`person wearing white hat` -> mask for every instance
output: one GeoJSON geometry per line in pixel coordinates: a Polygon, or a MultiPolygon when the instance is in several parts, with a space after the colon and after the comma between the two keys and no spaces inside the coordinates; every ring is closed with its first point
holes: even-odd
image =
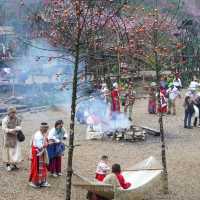
{"type": "Polygon", "coordinates": [[[180,79],[181,78],[176,77],[173,81],[173,85],[179,90],[182,88],[182,83],[180,79]]]}
{"type": "Polygon", "coordinates": [[[197,96],[197,92],[195,87],[190,87],[189,86],[188,91],[186,94],[191,97],[192,100],[194,101],[195,100],[197,96]]]}
{"type": "Polygon", "coordinates": [[[197,80],[197,78],[194,78],[193,81],[192,80],[189,86],[190,91],[191,90],[196,90],[199,86],[200,88],[200,84],[197,80]]]}
{"type": "Polygon", "coordinates": [[[17,110],[16,109],[15,107],[11,107],[9,108],[8,109],[8,113],[6,117],[2,120],[2,129],[4,133],[3,148],[3,154],[2,158],[4,163],[6,164],[7,170],[8,171],[10,171],[14,169],[18,169],[17,164],[21,162],[22,161],[22,157],[21,152],[20,143],[17,138],[17,131],[21,130],[21,121],[16,115],[17,110]]]}
{"type": "Polygon", "coordinates": [[[101,92],[100,90],[103,100],[107,103],[109,102],[109,96],[110,92],[108,88],[106,83],[103,83],[101,88],[101,92]]]}
{"type": "Polygon", "coordinates": [[[35,188],[40,187],[48,187],[50,186],[47,181],[47,172],[48,156],[46,148],[48,144],[47,141],[47,134],[49,126],[48,125],[46,122],[42,122],[40,126],[40,130],[35,133],[32,139],[31,146],[31,167],[29,179],[29,185],[35,188]]]}
{"type": "Polygon", "coordinates": [[[173,110],[173,115],[176,115],[176,100],[178,97],[181,98],[181,95],[179,90],[172,84],[170,84],[169,89],[167,91],[168,97],[169,95],[168,102],[168,114],[171,114],[171,110],[173,110]]]}

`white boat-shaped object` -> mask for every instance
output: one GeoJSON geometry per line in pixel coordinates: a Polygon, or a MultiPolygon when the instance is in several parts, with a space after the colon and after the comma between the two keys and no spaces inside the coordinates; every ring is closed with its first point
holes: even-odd
{"type": "Polygon", "coordinates": [[[149,157],[149,158],[141,162],[136,165],[131,169],[123,172],[126,181],[127,181],[133,184],[132,185],[129,189],[125,190],[121,188],[114,188],[112,185],[101,183],[97,181],[92,181],[75,173],[74,176],[74,184],[72,184],[76,187],[80,187],[81,189],[85,189],[88,191],[93,192],[103,197],[110,198],[108,199],[123,200],[134,200],[143,199],[146,193],[152,190],[152,188],[153,188],[157,187],[160,183],[160,179],[162,171],[160,164],[158,163],[154,157],[149,157]]]}

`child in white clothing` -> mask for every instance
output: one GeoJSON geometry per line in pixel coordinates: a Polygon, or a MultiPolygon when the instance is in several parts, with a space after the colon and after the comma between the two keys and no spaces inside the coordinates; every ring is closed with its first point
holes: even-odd
{"type": "Polygon", "coordinates": [[[96,177],[95,177],[97,180],[102,182],[110,169],[110,168],[107,163],[108,161],[108,156],[104,155],[101,157],[101,161],[98,163],[96,171],[96,177]]]}

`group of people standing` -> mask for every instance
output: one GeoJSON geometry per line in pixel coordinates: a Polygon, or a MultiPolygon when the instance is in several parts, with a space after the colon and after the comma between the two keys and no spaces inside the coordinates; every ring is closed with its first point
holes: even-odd
{"type": "Polygon", "coordinates": [[[152,82],[149,88],[149,93],[148,112],[151,114],[155,114],[158,112],[176,115],[176,101],[178,97],[181,97],[180,92],[182,85],[180,78],[177,75],[174,80],[170,79],[166,79],[168,78],[164,76],[165,77],[161,77],[160,84],[159,86],[154,82],[152,82]],[[158,89],[159,87],[160,98],[160,102],[161,104],[159,108],[158,109],[157,103],[158,89]]]}
{"type": "Polygon", "coordinates": [[[200,93],[198,92],[197,92],[200,85],[196,77],[194,77],[193,82],[192,80],[189,86],[188,91],[185,95],[184,106],[183,104],[185,111],[184,124],[184,128],[187,128],[192,129],[192,118],[194,115],[194,119],[193,126],[196,127],[198,122],[198,127],[200,127],[200,93]]]}
{"type": "MultiPolygon", "coordinates": [[[[31,162],[30,166],[29,185],[35,188],[42,187],[47,187],[51,185],[47,181],[47,174],[48,170],[54,178],[62,175],[61,172],[61,163],[63,152],[64,154],[65,146],[63,141],[67,138],[66,130],[63,127],[63,120],[59,120],[55,122],[55,126],[48,133],[49,127],[48,123],[44,122],[40,123],[40,128],[33,136],[31,140],[31,149],[29,158],[31,162]]],[[[17,110],[13,107],[8,109],[8,113],[6,117],[2,121],[2,128],[4,133],[3,146],[3,161],[5,164],[8,172],[19,169],[18,165],[22,160],[22,154],[20,146],[21,146],[19,138],[19,133],[23,134],[22,132],[21,121],[16,114],[17,110]]]]}
{"type": "Polygon", "coordinates": [[[112,113],[119,113],[123,111],[126,114],[130,121],[132,121],[132,115],[133,107],[135,100],[136,96],[136,92],[133,89],[133,83],[131,82],[125,87],[119,87],[118,83],[116,81],[114,84],[113,82],[112,88],[113,89],[109,90],[106,83],[103,83],[100,91],[105,102],[109,104],[110,105],[110,109],[112,113]],[[124,109],[122,111],[122,107],[123,105],[124,109]]]}
{"type": "MultiPolygon", "coordinates": [[[[155,114],[159,112],[176,115],[176,101],[179,96],[180,98],[180,91],[182,87],[182,84],[180,79],[179,74],[176,74],[175,78],[165,76],[161,77],[160,84],[159,86],[154,82],[152,82],[148,88],[149,101],[148,102],[148,112],[151,114],[155,114]],[[161,106],[158,108],[157,100],[158,92],[158,87],[159,87],[160,97],[161,106]]],[[[110,105],[110,109],[112,113],[118,112],[118,113],[123,111],[131,121],[132,119],[133,105],[134,105],[136,98],[136,93],[133,89],[133,83],[131,82],[126,86],[128,87],[120,87],[115,81],[111,90],[108,89],[107,84],[103,83],[100,91],[105,102],[109,104],[110,105]],[[125,108],[122,110],[123,106],[125,108]]]]}
{"type": "MultiPolygon", "coordinates": [[[[177,76],[173,79],[169,79],[166,77],[162,77],[160,81],[160,85],[159,86],[154,82],[152,82],[149,88],[149,93],[148,112],[151,114],[155,114],[158,112],[176,115],[176,101],[179,96],[180,99],[181,95],[181,92],[182,84],[179,76],[177,76]],[[157,103],[158,89],[159,87],[160,97],[161,106],[158,109],[157,103]]],[[[187,128],[192,129],[192,127],[196,127],[196,126],[200,127],[200,94],[198,91],[199,86],[200,88],[200,84],[198,81],[196,77],[194,77],[190,84],[185,96],[183,107],[184,107],[184,128],[187,128]],[[192,117],[194,117],[194,121],[192,125],[192,117]]]]}

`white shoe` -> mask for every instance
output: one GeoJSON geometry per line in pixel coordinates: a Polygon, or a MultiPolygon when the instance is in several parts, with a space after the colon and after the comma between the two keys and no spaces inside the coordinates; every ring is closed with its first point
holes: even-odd
{"type": "Polygon", "coordinates": [[[34,187],[32,188],[37,188],[40,187],[31,182],[29,182],[29,186],[34,187]]]}
{"type": "Polygon", "coordinates": [[[59,176],[60,176],[64,175],[61,173],[56,174],[59,176]]]}
{"type": "Polygon", "coordinates": [[[51,185],[47,182],[43,182],[45,183],[41,184],[41,187],[51,187],[51,185]]]}
{"type": "Polygon", "coordinates": [[[57,177],[59,176],[55,173],[53,173],[52,176],[56,178],[57,177]]]}
{"type": "Polygon", "coordinates": [[[12,170],[11,166],[7,166],[7,170],[8,172],[12,171],[12,170]]]}

